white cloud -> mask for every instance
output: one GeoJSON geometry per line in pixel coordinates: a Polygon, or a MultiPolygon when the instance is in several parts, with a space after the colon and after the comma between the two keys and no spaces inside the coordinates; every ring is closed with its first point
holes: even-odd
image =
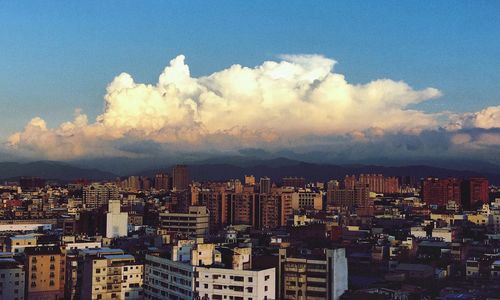
{"type": "MultiPolygon", "coordinates": [[[[196,78],[192,77],[183,55],[172,59],[159,77],[157,84],[136,83],[130,74],[121,73],[108,85],[105,97],[105,110],[93,123],[88,122],[87,116],[78,112],[73,121],[64,123],[56,128],[47,128],[45,121],[37,117],[27,124],[24,130],[13,134],[8,141],[10,148],[53,159],[66,159],[90,156],[132,156],[138,154],[122,150],[118,145],[120,141],[150,141],[170,147],[185,148],[200,150],[215,149],[221,150],[248,147],[283,147],[298,146],[312,142],[304,137],[313,135],[321,137],[348,136],[359,141],[380,139],[386,134],[398,134],[419,135],[422,131],[436,129],[444,125],[437,114],[427,113],[407,107],[441,96],[440,91],[434,88],[415,90],[404,82],[382,79],[363,84],[350,84],[342,74],[333,73],[334,60],[318,55],[283,55],[280,61],[267,61],[253,68],[235,65],[207,76],[196,78]]],[[[467,126],[490,128],[499,126],[499,107],[491,107],[480,112],[453,119],[459,129],[467,126]]],[[[458,144],[467,142],[462,135],[453,141],[458,144]]]]}
{"type": "Polygon", "coordinates": [[[478,112],[468,113],[452,116],[452,121],[448,128],[452,130],[471,128],[480,128],[485,129],[500,128],[500,106],[490,106],[478,112]]]}

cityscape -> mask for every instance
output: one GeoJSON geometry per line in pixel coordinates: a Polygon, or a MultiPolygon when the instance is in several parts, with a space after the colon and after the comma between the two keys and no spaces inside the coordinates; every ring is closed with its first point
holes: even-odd
{"type": "Polygon", "coordinates": [[[0,300],[491,300],[500,299],[500,45],[500,2],[490,1],[263,1],[5,1],[0,1],[0,300]]]}
{"type": "Polygon", "coordinates": [[[189,165],[175,165],[169,173],[160,172],[150,176],[131,176],[109,181],[92,182],[83,179],[64,184],[50,183],[41,177],[21,177],[18,182],[6,182],[1,188],[0,226],[2,295],[9,298],[29,299],[422,299],[468,297],[472,299],[495,299],[500,278],[500,190],[483,177],[459,178],[416,178],[411,176],[387,177],[382,174],[347,175],[324,182],[311,182],[303,177],[292,176],[275,180],[246,174],[242,179],[198,182],[191,180],[189,165]]]}

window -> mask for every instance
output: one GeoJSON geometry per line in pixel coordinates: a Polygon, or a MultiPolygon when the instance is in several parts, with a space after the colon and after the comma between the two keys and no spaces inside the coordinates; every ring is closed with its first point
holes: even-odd
{"type": "Polygon", "coordinates": [[[268,291],[268,286],[265,286],[264,289],[266,291],[268,291]]]}
{"type": "Polygon", "coordinates": [[[268,275],[266,275],[264,279],[265,279],[266,282],[270,277],[269,275],[268,275]]]}
{"type": "Polygon", "coordinates": [[[253,282],[253,277],[248,277],[248,282],[253,282]]]}

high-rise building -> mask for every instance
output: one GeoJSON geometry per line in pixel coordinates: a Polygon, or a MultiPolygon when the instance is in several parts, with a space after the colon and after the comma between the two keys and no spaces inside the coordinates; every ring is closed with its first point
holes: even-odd
{"type": "Polygon", "coordinates": [[[331,180],[327,182],[327,191],[331,191],[333,190],[340,189],[340,185],[339,181],[335,180],[331,180]]]}
{"type": "Polygon", "coordinates": [[[454,202],[458,205],[461,204],[461,188],[462,180],[454,178],[441,179],[429,177],[422,180],[422,184],[421,195],[424,201],[429,205],[444,206],[450,202],[454,202]]]}
{"type": "Polygon", "coordinates": [[[244,179],[244,183],[245,185],[249,185],[254,186],[256,183],[255,177],[252,175],[245,175],[244,179]]]}
{"type": "Polygon", "coordinates": [[[141,189],[146,191],[150,190],[153,186],[153,183],[150,177],[145,176],[141,176],[140,181],[141,185],[141,189]]]}
{"type": "Polygon", "coordinates": [[[93,184],[83,187],[83,203],[86,208],[94,209],[99,208],[108,204],[109,200],[119,199],[119,194],[118,187],[115,185],[110,183],[102,184],[97,183],[93,183],[93,184]]]}
{"type": "Polygon", "coordinates": [[[223,228],[227,226],[229,221],[229,202],[231,197],[229,192],[225,190],[225,188],[221,186],[215,186],[210,188],[201,190],[198,196],[199,197],[198,204],[206,207],[210,213],[210,230],[213,231],[223,228]]]}
{"type": "Polygon", "coordinates": [[[357,207],[367,207],[371,205],[370,201],[369,192],[369,188],[365,185],[357,184],[351,189],[336,189],[327,191],[327,205],[339,207],[346,207],[350,209],[357,207]]]}
{"type": "Polygon", "coordinates": [[[122,182],[122,188],[135,192],[141,190],[141,178],[138,176],[130,176],[122,182]]]}
{"type": "Polygon", "coordinates": [[[473,177],[463,182],[462,187],[463,191],[462,192],[462,204],[464,208],[469,209],[478,204],[485,204],[489,202],[489,183],[487,178],[481,177],[473,177]]]}
{"type": "Polygon", "coordinates": [[[399,179],[396,177],[389,177],[385,178],[382,174],[361,174],[359,177],[358,183],[370,186],[369,187],[370,191],[377,193],[397,193],[399,190],[399,179]]]}
{"type": "Polygon", "coordinates": [[[259,186],[260,188],[260,193],[262,194],[266,194],[271,192],[271,179],[267,177],[262,177],[264,178],[260,178],[259,186]]]}
{"type": "Polygon", "coordinates": [[[343,293],[348,289],[348,275],[346,254],[344,248],[338,249],[324,249],[324,253],[304,256],[297,253],[291,253],[285,249],[279,249],[279,294],[278,299],[299,299],[318,300],[322,299],[331,300],[338,300],[343,293]]]}
{"type": "Polygon", "coordinates": [[[286,187],[305,188],[306,182],[305,183],[305,178],[301,177],[286,177],[284,178],[283,179],[283,186],[286,187]]]}
{"type": "Polygon", "coordinates": [[[355,175],[346,175],[344,179],[343,184],[344,189],[349,190],[354,188],[356,184],[356,179],[355,175]]]}
{"type": "Polygon", "coordinates": [[[172,182],[173,182],[172,186],[174,190],[184,190],[188,189],[190,183],[190,177],[188,167],[185,165],[177,165],[173,168],[172,173],[173,178],[172,182]]]}
{"type": "Polygon", "coordinates": [[[30,300],[49,299],[64,299],[65,271],[65,252],[58,246],[42,246],[38,247],[25,248],[25,255],[26,259],[25,263],[26,277],[26,299],[30,300]]]}
{"type": "Polygon", "coordinates": [[[121,207],[120,200],[109,200],[108,211],[106,215],[106,238],[115,238],[120,237],[127,236],[128,232],[128,212],[121,212],[121,207]]]}
{"type": "Polygon", "coordinates": [[[43,188],[45,185],[45,181],[43,178],[37,177],[21,177],[20,180],[20,186],[22,189],[23,190],[34,190],[38,188],[43,188]]]}
{"type": "Polygon", "coordinates": [[[257,228],[262,229],[272,229],[280,227],[280,217],[279,215],[281,198],[279,194],[275,193],[260,193],[259,196],[259,205],[258,210],[259,216],[258,220],[259,222],[257,228]]]}
{"type": "Polygon", "coordinates": [[[157,190],[166,190],[164,191],[170,190],[170,183],[169,185],[170,178],[168,174],[164,173],[159,173],[155,175],[154,184],[154,188],[157,190]]]}
{"type": "Polygon", "coordinates": [[[230,216],[231,216],[230,223],[234,225],[249,225],[253,226],[257,223],[256,218],[257,207],[258,201],[258,195],[251,189],[246,186],[241,193],[232,193],[228,196],[230,197],[229,203],[230,211],[231,209],[230,216]]]}

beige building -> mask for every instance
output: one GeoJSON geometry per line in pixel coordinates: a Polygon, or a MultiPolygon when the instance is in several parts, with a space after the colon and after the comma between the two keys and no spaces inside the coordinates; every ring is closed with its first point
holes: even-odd
{"type": "Polygon", "coordinates": [[[40,247],[34,247],[26,248],[24,252],[26,256],[25,268],[26,272],[26,291],[27,299],[32,300],[45,300],[64,299],[65,271],[66,258],[65,251],[58,246],[44,246],[40,247]]]}
{"type": "Polygon", "coordinates": [[[37,246],[37,242],[38,236],[42,235],[40,234],[26,234],[24,235],[15,235],[8,238],[6,242],[6,250],[7,252],[16,253],[20,253],[24,252],[24,249],[30,247],[35,247],[37,246]]]}
{"type": "Polygon", "coordinates": [[[102,184],[96,183],[83,187],[83,203],[86,208],[92,209],[99,208],[103,206],[108,204],[109,200],[119,199],[119,194],[118,187],[115,185],[110,183],[102,184]]]}
{"type": "Polygon", "coordinates": [[[292,194],[292,207],[294,210],[303,209],[308,209],[321,210],[323,207],[323,201],[321,193],[312,191],[308,189],[300,189],[292,194]]]}
{"type": "Polygon", "coordinates": [[[209,233],[209,212],[205,206],[190,206],[188,213],[161,213],[159,217],[160,219],[160,227],[169,233],[183,237],[202,237],[209,233]]]}
{"type": "Polygon", "coordinates": [[[143,279],[143,265],[136,262],[132,255],[124,254],[109,254],[96,257],[90,257],[84,262],[82,280],[82,288],[81,299],[87,300],[108,299],[120,299],[122,300],[143,299],[143,291],[142,287],[143,279]]]}

